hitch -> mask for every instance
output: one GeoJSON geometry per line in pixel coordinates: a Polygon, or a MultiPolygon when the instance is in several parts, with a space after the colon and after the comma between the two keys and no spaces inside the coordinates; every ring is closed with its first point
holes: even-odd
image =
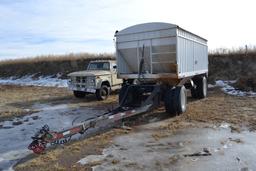
{"type": "Polygon", "coordinates": [[[111,111],[104,114],[93,119],[89,119],[74,127],[61,131],[57,132],[55,131],[51,131],[48,125],[45,125],[31,137],[33,141],[32,141],[28,147],[28,149],[32,151],[37,154],[41,154],[47,149],[47,144],[54,145],[62,144],[66,143],[70,141],[72,136],[76,134],[84,134],[89,129],[93,128],[98,127],[98,128],[106,126],[108,124],[114,123],[124,119],[147,112],[153,109],[159,105],[160,91],[160,86],[154,86],[152,85],[148,86],[145,85],[141,86],[130,86],[126,91],[124,98],[121,103],[120,106],[111,111]]]}
{"type": "Polygon", "coordinates": [[[39,131],[35,133],[35,135],[31,137],[33,139],[32,143],[28,146],[28,149],[33,151],[34,153],[39,154],[40,154],[45,150],[47,142],[47,137],[53,137],[53,136],[49,131],[49,127],[48,125],[44,125],[39,131]]]}
{"type": "Polygon", "coordinates": [[[92,123],[91,121],[89,125],[88,123],[88,127],[85,127],[85,125],[80,125],[60,132],[50,131],[50,129],[48,125],[44,125],[39,131],[35,133],[35,135],[31,137],[33,141],[32,141],[28,147],[28,149],[33,151],[33,152],[37,154],[41,154],[45,151],[47,144],[55,145],[67,143],[71,138],[74,135],[79,133],[82,134],[90,127],[93,127],[94,125],[93,121],[92,123]]]}

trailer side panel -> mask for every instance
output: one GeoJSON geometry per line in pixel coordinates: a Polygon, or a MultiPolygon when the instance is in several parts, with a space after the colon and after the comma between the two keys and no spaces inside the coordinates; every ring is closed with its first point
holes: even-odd
{"type": "Polygon", "coordinates": [[[192,76],[208,72],[208,56],[207,41],[193,34],[182,29],[178,28],[177,31],[177,43],[178,41],[177,49],[178,73],[178,77],[181,78],[192,76]]]}

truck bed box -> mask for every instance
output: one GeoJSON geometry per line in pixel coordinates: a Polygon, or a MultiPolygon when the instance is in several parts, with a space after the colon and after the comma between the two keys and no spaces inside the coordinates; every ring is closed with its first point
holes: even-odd
{"type": "Polygon", "coordinates": [[[144,58],[143,74],[143,78],[148,79],[162,79],[166,80],[174,79],[178,80],[187,77],[208,73],[208,53],[207,40],[201,37],[183,29],[176,25],[167,23],[146,23],[129,27],[120,31],[117,31],[115,35],[116,39],[116,47],[117,63],[118,77],[125,79],[133,79],[138,78],[141,58],[144,58]]]}

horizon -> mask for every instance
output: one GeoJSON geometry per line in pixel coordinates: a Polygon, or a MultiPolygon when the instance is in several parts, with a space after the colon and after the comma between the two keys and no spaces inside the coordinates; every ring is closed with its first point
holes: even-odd
{"type": "Polygon", "coordinates": [[[203,0],[188,1],[184,0],[178,2],[166,0],[153,1],[139,0],[110,0],[106,1],[102,0],[97,1],[79,0],[74,1],[62,0],[57,0],[53,1],[47,0],[43,1],[35,0],[15,0],[11,1],[5,0],[0,1],[0,60],[16,59],[52,55],[60,55],[74,53],[114,53],[114,32],[136,24],[151,22],[164,22],[176,24],[189,31],[207,39],[208,43],[209,51],[222,48],[225,49],[238,49],[246,46],[255,48],[256,42],[256,36],[254,32],[256,25],[252,22],[256,13],[253,9],[256,3],[252,0],[222,1],[221,0],[206,2],[203,0]]]}

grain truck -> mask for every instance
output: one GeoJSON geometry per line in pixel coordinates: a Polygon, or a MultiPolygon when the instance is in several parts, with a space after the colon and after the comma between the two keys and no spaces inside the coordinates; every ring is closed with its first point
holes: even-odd
{"type": "Polygon", "coordinates": [[[197,98],[205,98],[207,94],[208,60],[208,53],[207,40],[178,26],[178,25],[167,23],[161,23],[155,22],[135,25],[124,29],[115,33],[117,65],[117,70],[118,78],[123,79],[123,84],[119,94],[119,100],[120,106],[135,107],[140,106],[144,99],[151,96],[151,101],[156,106],[163,102],[167,113],[174,114],[180,114],[186,111],[187,97],[187,89],[190,89],[192,97],[197,98]]]}

